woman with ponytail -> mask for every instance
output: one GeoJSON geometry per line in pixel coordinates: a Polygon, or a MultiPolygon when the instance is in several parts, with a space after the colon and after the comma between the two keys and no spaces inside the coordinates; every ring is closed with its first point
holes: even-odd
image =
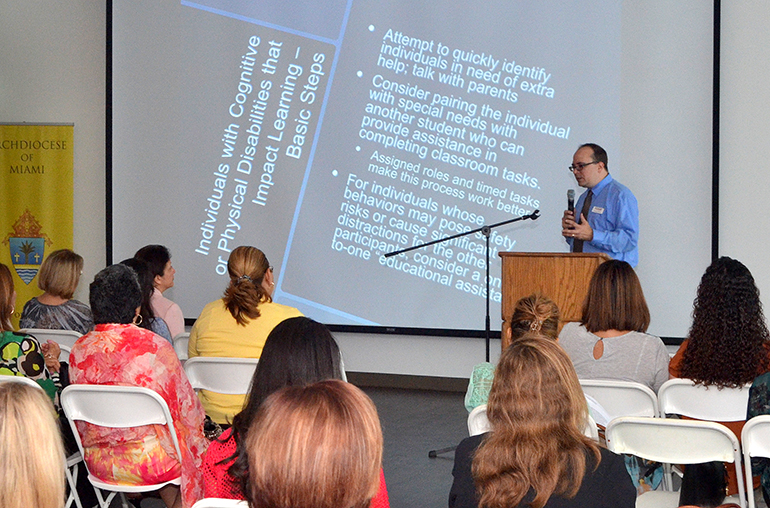
{"type": "MultiPolygon", "coordinates": [[[[297,309],[272,302],[272,296],[275,285],[273,271],[264,253],[255,247],[241,246],[232,251],[228,260],[228,272],[231,280],[222,298],[205,306],[191,331],[188,349],[189,356],[260,358],[265,341],[274,327],[286,319],[303,315],[297,309]]],[[[200,397],[207,414],[216,423],[229,425],[234,415],[240,412],[243,407],[245,397],[238,395],[225,395],[202,391],[200,397]]]]}

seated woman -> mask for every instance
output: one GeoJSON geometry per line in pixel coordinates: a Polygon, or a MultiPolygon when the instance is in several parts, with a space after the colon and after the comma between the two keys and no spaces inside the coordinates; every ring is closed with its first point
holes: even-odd
{"type": "MultiPolygon", "coordinates": [[[[228,260],[228,270],[230,281],[223,298],[210,303],[205,306],[192,329],[189,340],[188,353],[190,358],[198,356],[252,358],[260,358],[268,335],[276,325],[288,318],[302,315],[297,309],[272,302],[274,285],[273,272],[265,255],[256,247],[240,246],[232,251],[228,260]]],[[[228,425],[244,405],[245,396],[215,394],[202,389],[200,397],[207,414],[216,423],[228,425]]]]}
{"type": "Polygon", "coordinates": [[[609,260],[599,266],[592,277],[586,298],[583,304],[581,323],[566,323],[559,336],[559,342],[570,357],[580,379],[611,379],[637,382],[646,385],[656,392],[668,378],[668,366],[669,356],[665,346],[660,338],[645,333],[650,323],[650,315],[638,277],[631,266],[623,261],[609,260]]]}
{"type": "Polygon", "coordinates": [[[80,301],[72,299],[77,288],[83,267],[83,257],[68,249],[62,249],[51,252],[43,262],[37,276],[39,288],[45,292],[41,295],[31,299],[24,305],[20,321],[20,328],[56,329],[71,330],[84,334],[93,329],[93,320],[89,307],[80,301]]]}
{"type": "Polygon", "coordinates": [[[24,376],[35,380],[58,406],[58,394],[61,390],[62,386],[59,375],[60,364],[58,358],[60,350],[58,345],[53,340],[41,345],[36,338],[30,335],[15,332],[11,321],[11,317],[15,311],[16,293],[14,289],[11,271],[6,265],[0,263],[0,375],[24,376]]]}
{"type": "Polygon", "coordinates": [[[0,454],[3,458],[3,474],[0,474],[0,505],[4,508],[62,508],[65,500],[65,455],[56,419],[56,414],[51,402],[40,389],[20,383],[3,381],[0,385],[0,454]]]}
{"type": "MultiPolygon", "coordinates": [[[[213,497],[233,499],[245,499],[245,494],[248,490],[248,459],[246,443],[250,427],[261,405],[269,395],[287,386],[302,386],[328,379],[342,379],[342,372],[339,347],[331,334],[324,325],[305,317],[296,317],[285,320],[275,327],[268,337],[251,384],[245,408],[234,417],[232,427],[224,432],[219,439],[210,444],[203,466],[205,497],[213,497]]],[[[388,496],[384,478],[381,473],[379,490],[372,502],[371,508],[385,508],[389,506],[388,496]]]]}
{"type": "MultiPolygon", "coordinates": [[[[748,268],[738,261],[727,257],[720,257],[708,267],[699,284],[693,306],[693,322],[686,339],[670,362],[669,370],[672,377],[692,379],[703,385],[720,387],[740,387],[752,382],[756,377],[770,371],[770,334],[767,329],[757,286],[748,268]]],[[[728,467],[728,496],[737,492],[737,482],[733,468],[728,467]]],[[[732,430],[739,439],[745,422],[719,422],[732,430]]]]}
{"type": "Polygon", "coordinates": [[[151,303],[151,298],[154,290],[153,285],[153,278],[148,265],[144,262],[136,258],[131,258],[121,261],[121,264],[128,266],[133,269],[137,276],[142,293],[142,301],[140,309],[140,320],[137,326],[150,330],[173,344],[173,338],[165,321],[161,318],[155,316],[151,303]]]}
{"type": "MultiPolygon", "coordinates": [[[[502,350],[506,349],[514,341],[526,334],[531,332],[540,333],[557,341],[559,324],[559,308],[551,299],[541,295],[533,294],[522,298],[517,302],[509,322],[502,335],[502,350]]],[[[486,404],[493,379],[494,367],[491,363],[485,362],[475,366],[470,381],[465,400],[466,409],[470,412],[479,405],[486,404]]]]}
{"type": "Polygon", "coordinates": [[[588,417],[587,406],[575,372],[568,357],[556,342],[541,335],[529,334],[515,341],[502,354],[496,370],[487,410],[491,431],[462,441],[456,451],[453,472],[454,480],[449,497],[449,508],[580,507],[631,508],[635,506],[636,492],[626,470],[623,458],[608,451],[582,433],[588,417]]]}
{"type": "Polygon", "coordinates": [[[110,266],[98,273],[90,286],[90,302],[96,325],[95,329],[75,342],[70,357],[70,375],[72,383],[83,384],[138,386],[149,388],[158,393],[168,404],[182,454],[180,458],[167,451],[174,449],[166,427],[154,426],[121,429],[105,428],[78,421],[78,428],[85,453],[84,458],[91,473],[106,482],[136,483],[138,475],[143,483],[160,483],[181,475],[181,497],[179,487],[170,485],[161,489],[160,495],[168,507],[191,506],[204,495],[200,466],[208,443],[203,434],[204,412],[185,374],[173,348],[167,341],[148,330],[142,329],[131,323],[137,319],[141,303],[141,289],[132,268],[120,264],[110,266]]]}
{"type": "Polygon", "coordinates": [[[141,248],[135,253],[134,257],[146,263],[150,270],[153,280],[154,289],[151,296],[151,305],[154,316],[161,318],[168,326],[172,339],[185,331],[184,324],[184,316],[178,304],[163,296],[166,291],[174,286],[175,270],[172,265],[170,252],[167,247],[161,245],[153,244],[141,248]]]}
{"type": "Polygon", "coordinates": [[[248,434],[247,445],[249,457],[249,506],[256,508],[362,508],[367,506],[377,490],[379,470],[381,470],[383,439],[378,416],[374,404],[362,391],[350,384],[337,380],[329,380],[306,386],[287,387],[267,398],[258,412],[248,434]]]}

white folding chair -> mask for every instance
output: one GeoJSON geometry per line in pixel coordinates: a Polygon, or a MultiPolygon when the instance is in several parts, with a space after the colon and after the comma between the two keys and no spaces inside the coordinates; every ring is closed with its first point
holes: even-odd
{"type": "MultiPolygon", "coordinates": [[[[78,508],[83,508],[78,495],[76,486],[79,466],[79,463],[83,460],[80,452],[76,452],[65,458],[66,466],[65,471],[66,478],[70,488],[70,492],[64,508],[69,508],[74,502],[78,508]]],[[[0,382],[15,382],[34,387],[41,390],[44,390],[37,382],[27,377],[21,376],[0,375],[0,382]]]]}
{"type": "Polygon", "coordinates": [[[742,421],[746,420],[750,383],[741,388],[724,388],[720,389],[714,386],[697,385],[694,381],[687,379],[671,379],[663,384],[658,393],[658,399],[661,415],[676,414],[701,420],[727,422],[742,421]]]}
{"type": "Polygon", "coordinates": [[[59,345],[60,347],[61,353],[59,357],[59,361],[69,363],[69,357],[71,353],[71,347],[61,344],[59,345]]]}
{"type": "MultiPolygon", "coordinates": [[[[100,385],[70,385],[63,390],[61,396],[62,407],[69,421],[80,452],[84,453],[81,438],[77,430],[75,421],[84,421],[97,426],[120,428],[137,427],[154,424],[167,426],[178,458],[182,456],[173,422],[167,404],[159,394],[149,388],[128,386],[100,385]]],[[[124,508],[130,507],[125,497],[125,492],[144,492],[157,490],[169,484],[181,485],[181,477],[158,484],[131,485],[107,483],[94,476],[89,470],[88,479],[94,487],[101,508],[108,508],[115,495],[120,493],[124,508]],[[106,499],[102,495],[102,490],[110,492],[106,499]]]]}
{"type": "Polygon", "coordinates": [[[248,507],[248,503],[246,501],[242,501],[230,499],[212,498],[204,498],[195,503],[191,508],[244,508],[248,507]]]}
{"type": "MultiPolygon", "coordinates": [[[[714,422],[641,417],[620,417],[611,421],[606,430],[606,439],[608,448],[615,453],[635,455],[649,460],[666,463],[691,464],[718,461],[734,463],[738,479],[743,478],[740,447],[737,437],[725,426],[714,422]]],[[[663,491],[651,491],[638,496],[636,504],[636,508],[661,507],[678,507],[679,492],[663,491]]],[[[734,502],[745,508],[745,491],[743,482],[738,480],[739,493],[737,499],[733,495],[724,502],[734,502]]]]}
{"type": "Polygon", "coordinates": [[[44,390],[38,383],[33,380],[29,378],[24,376],[4,375],[0,375],[0,382],[15,382],[24,384],[35,387],[39,389],[44,390]]]}
{"type": "Polygon", "coordinates": [[[250,358],[205,357],[195,357],[187,360],[184,365],[185,372],[194,390],[202,389],[222,394],[244,395],[248,393],[251,381],[258,363],[258,359],[250,358]]]}
{"type": "Polygon", "coordinates": [[[21,333],[32,335],[42,344],[51,339],[61,346],[67,346],[71,350],[74,344],[82,335],[80,332],[69,330],[45,329],[28,328],[20,330],[21,333]]]}
{"type": "Polygon", "coordinates": [[[471,436],[482,434],[490,430],[490,425],[486,414],[487,406],[485,403],[474,408],[469,414],[467,422],[469,434],[471,436]]]}
{"type": "Polygon", "coordinates": [[[580,383],[584,393],[594,398],[608,414],[611,419],[623,416],[636,416],[655,417],[659,416],[658,400],[654,392],[647,386],[636,382],[612,380],[579,379],[580,383]]]}
{"type": "Polygon", "coordinates": [[[176,353],[180,361],[186,361],[188,358],[188,348],[190,333],[188,332],[182,332],[173,338],[173,346],[176,353]]]}
{"type": "MultiPolygon", "coordinates": [[[[752,486],[752,476],[751,459],[757,457],[766,458],[770,458],[770,415],[760,415],[752,418],[747,422],[742,431],[742,444],[746,486],[752,486]]],[[[749,508],[755,508],[755,502],[753,492],[748,491],[748,504],[749,508]]]]}
{"type": "MultiPolygon", "coordinates": [[[[469,414],[467,422],[469,434],[471,436],[482,434],[490,430],[490,425],[487,416],[487,404],[482,404],[473,409],[469,414]]],[[[599,440],[596,424],[589,415],[586,427],[584,434],[589,437],[597,441],[599,440]]]]}

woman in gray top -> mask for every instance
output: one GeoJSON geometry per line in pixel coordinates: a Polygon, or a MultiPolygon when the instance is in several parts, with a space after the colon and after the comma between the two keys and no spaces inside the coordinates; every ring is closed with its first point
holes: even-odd
{"type": "Polygon", "coordinates": [[[610,379],[639,382],[656,391],[669,378],[668,371],[669,354],[660,338],[646,333],[650,320],[650,315],[639,280],[632,267],[624,261],[609,260],[598,267],[591,280],[586,298],[583,305],[581,323],[566,323],[559,336],[559,342],[571,358],[579,379],[610,379]]]}

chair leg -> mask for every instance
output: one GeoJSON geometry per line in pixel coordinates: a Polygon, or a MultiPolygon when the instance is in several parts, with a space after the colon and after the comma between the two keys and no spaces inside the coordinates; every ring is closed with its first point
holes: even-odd
{"type": "Polygon", "coordinates": [[[105,500],[103,496],[101,489],[94,487],[95,492],[99,503],[100,508],[109,508],[110,505],[117,492],[110,492],[105,500]]]}
{"type": "Polygon", "coordinates": [[[65,471],[66,478],[70,488],[70,493],[64,508],[70,508],[73,502],[75,503],[77,508],[83,508],[77,491],[78,464],[76,463],[71,468],[66,468],[65,471]]]}

